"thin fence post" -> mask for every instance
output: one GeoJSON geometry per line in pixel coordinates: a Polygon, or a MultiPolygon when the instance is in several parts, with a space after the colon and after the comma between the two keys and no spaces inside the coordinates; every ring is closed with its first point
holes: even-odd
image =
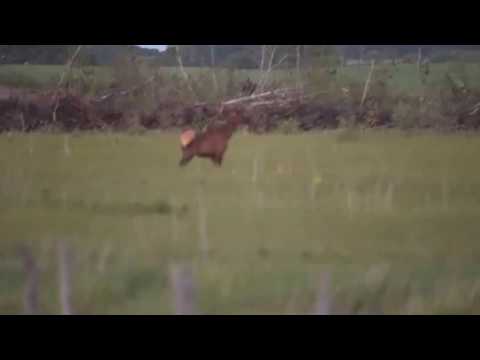
{"type": "Polygon", "coordinates": [[[59,295],[60,299],[61,311],[62,315],[72,315],[73,313],[71,301],[72,295],[71,270],[72,272],[72,255],[71,250],[64,241],[60,241],[57,246],[58,256],[58,264],[59,286],[59,295]]]}
{"type": "Polygon", "coordinates": [[[209,245],[208,230],[207,219],[208,215],[207,208],[205,203],[202,189],[200,188],[198,192],[198,231],[200,246],[200,250],[202,258],[207,259],[209,252],[209,245]]]}
{"type": "Polygon", "coordinates": [[[63,137],[63,144],[64,154],[67,158],[71,156],[70,142],[69,140],[70,138],[68,134],[65,134],[63,137]]]}
{"type": "Polygon", "coordinates": [[[38,314],[39,309],[38,305],[39,291],[39,271],[37,262],[32,253],[30,249],[26,248],[21,251],[23,263],[24,270],[26,275],[26,282],[23,301],[24,309],[24,313],[27,315],[34,315],[38,314]]]}
{"type": "Polygon", "coordinates": [[[196,303],[197,300],[196,295],[196,285],[193,276],[193,270],[191,265],[181,264],[171,264],[169,269],[170,285],[173,295],[173,306],[175,315],[198,315],[196,303]]]}
{"type": "Polygon", "coordinates": [[[449,207],[448,190],[448,182],[446,176],[444,175],[442,179],[442,207],[443,211],[448,211],[449,207]]]}
{"type": "Polygon", "coordinates": [[[315,304],[314,307],[314,315],[331,315],[332,300],[331,289],[331,274],[328,270],[320,276],[320,283],[317,291],[315,304]]]}
{"type": "MultiPolygon", "coordinates": [[[[174,243],[177,243],[179,236],[179,227],[178,223],[177,212],[173,211],[171,215],[171,236],[173,240],[174,243]]],[[[177,205],[177,204],[176,200],[174,196],[171,196],[171,204],[174,209],[176,209],[177,205]]]]}
{"type": "Polygon", "coordinates": [[[256,185],[258,177],[258,154],[256,154],[253,160],[252,180],[252,182],[255,186],[256,185]]]}
{"type": "Polygon", "coordinates": [[[101,251],[99,255],[97,266],[97,272],[101,274],[105,273],[108,261],[113,249],[112,248],[111,243],[107,243],[101,251]]]}

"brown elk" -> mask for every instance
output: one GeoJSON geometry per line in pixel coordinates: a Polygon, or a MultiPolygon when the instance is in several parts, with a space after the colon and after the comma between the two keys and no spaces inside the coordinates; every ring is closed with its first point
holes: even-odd
{"type": "Polygon", "coordinates": [[[206,130],[199,134],[190,129],[183,132],[180,139],[181,141],[183,156],[178,166],[185,167],[194,157],[211,159],[214,164],[219,167],[222,165],[224,155],[228,147],[229,141],[239,126],[244,123],[244,119],[238,111],[231,111],[227,116],[227,123],[223,125],[210,125],[206,130]]]}

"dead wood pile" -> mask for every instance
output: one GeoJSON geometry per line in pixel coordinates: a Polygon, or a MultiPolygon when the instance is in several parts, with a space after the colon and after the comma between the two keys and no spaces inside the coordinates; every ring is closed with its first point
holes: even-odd
{"type": "MultiPolygon", "coordinates": [[[[389,125],[391,118],[389,113],[375,111],[374,107],[352,110],[352,106],[341,101],[331,102],[322,101],[314,94],[307,94],[295,88],[286,88],[267,91],[253,94],[215,104],[201,103],[187,103],[174,96],[167,97],[159,100],[155,109],[149,112],[137,112],[116,110],[110,103],[115,96],[111,94],[96,98],[91,98],[68,93],[13,91],[6,95],[0,96],[0,132],[13,131],[35,131],[44,129],[66,131],[106,130],[121,131],[133,128],[158,129],[164,130],[203,126],[222,117],[223,111],[234,108],[242,113],[248,120],[248,128],[251,132],[263,133],[275,130],[282,122],[293,118],[299,130],[326,129],[337,128],[340,124],[340,119],[354,116],[365,119],[365,124],[372,127],[389,125]],[[53,112],[58,98],[58,107],[55,118],[53,112]]],[[[467,116],[480,116],[480,105],[467,109],[467,116]]],[[[125,90],[120,96],[128,94],[125,90]]]]}

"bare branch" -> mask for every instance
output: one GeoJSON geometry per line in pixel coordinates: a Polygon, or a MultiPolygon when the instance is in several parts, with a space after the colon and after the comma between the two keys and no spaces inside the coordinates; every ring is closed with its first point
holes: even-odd
{"type": "Polygon", "coordinates": [[[421,70],[422,58],[422,48],[420,47],[418,48],[417,63],[417,70],[419,74],[421,70]]]}
{"type": "Polygon", "coordinates": [[[277,68],[282,65],[283,62],[291,56],[287,54],[288,55],[285,55],[279,60],[277,64],[273,65],[272,70],[277,68]]]}
{"type": "Polygon", "coordinates": [[[301,45],[297,45],[296,50],[296,62],[297,80],[297,88],[301,89],[301,45]]]}
{"type": "Polygon", "coordinates": [[[473,106],[469,114],[471,116],[476,115],[480,110],[480,103],[478,103],[474,106],[473,106]]]}
{"type": "Polygon", "coordinates": [[[277,44],[276,46],[274,46],[272,51],[271,54],[269,64],[268,72],[270,72],[272,68],[273,63],[278,46],[277,44]]]}
{"type": "Polygon", "coordinates": [[[363,105],[367,97],[370,86],[371,81],[373,74],[375,66],[375,60],[373,59],[371,63],[371,66],[369,74],[366,81],[361,101],[360,106],[364,106],[363,105]]]}
{"type": "Polygon", "coordinates": [[[64,82],[67,73],[69,74],[73,65],[77,58],[83,46],[84,45],[79,45],[73,55],[68,62],[64,71],[60,79],[54,96],[55,104],[54,109],[52,114],[53,122],[56,123],[56,115],[58,110],[59,104],[59,95],[60,89],[64,82]]]}
{"type": "MultiPolygon", "coordinates": [[[[263,90],[265,86],[268,81],[270,73],[271,73],[275,56],[278,46],[279,45],[275,45],[272,50],[270,54],[270,57],[268,66],[267,71],[263,70],[263,64],[262,67],[262,73],[259,81],[259,85],[257,89],[259,91],[263,91],[263,90]]],[[[262,53],[262,57],[263,59],[263,54],[262,53]]]]}
{"type": "Polygon", "coordinates": [[[186,82],[188,87],[192,94],[194,94],[194,92],[193,88],[191,84],[190,78],[188,74],[185,70],[184,68],[183,61],[180,50],[180,47],[177,45],[175,46],[176,50],[176,54],[177,62],[179,66],[180,71],[184,78],[186,82]]]}
{"type": "Polygon", "coordinates": [[[215,62],[216,64],[215,57],[215,45],[210,45],[211,64],[212,70],[212,77],[214,88],[217,95],[218,93],[218,83],[216,75],[216,71],[215,69],[216,67],[215,62]]]}
{"type": "Polygon", "coordinates": [[[83,46],[84,45],[79,45],[74,53],[67,63],[67,67],[62,74],[62,75],[57,86],[57,90],[62,86],[66,76],[66,74],[70,72],[72,67],[78,56],[83,46]]]}
{"type": "Polygon", "coordinates": [[[262,45],[261,52],[260,70],[263,74],[264,68],[266,52],[266,49],[267,45],[262,45]]]}

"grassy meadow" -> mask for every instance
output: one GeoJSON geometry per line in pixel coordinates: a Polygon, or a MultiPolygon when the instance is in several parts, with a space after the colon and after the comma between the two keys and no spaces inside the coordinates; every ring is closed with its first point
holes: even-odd
{"type": "Polygon", "coordinates": [[[327,292],[333,314],[480,314],[480,221],[480,172],[477,165],[480,154],[480,139],[474,134],[441,135],[430,133],[406,134],[395,131],[342,131],[292,135],[253,136],[242,133],[233,138],[223,168],[215,168],[209,161],[195,159],[186,169],[177,167],[180,156],[178,135],[153,132],[141,135],[101,134],[6,134],[0,135],[0,314],[21,314],[26,276],[17,252],[21,245],[31,248],[41,268],[39,289],[42,314],[59,313],[56,241],[67,241],[73,252],[73,309],[77,314],[172,314],[172,293],[168,278],[168,266],[173,262],[192,264],[198,291],[198,307],[203,314],[304,314],[312,312],[322,276],[331,274],[331,286],[327,292]]]}

